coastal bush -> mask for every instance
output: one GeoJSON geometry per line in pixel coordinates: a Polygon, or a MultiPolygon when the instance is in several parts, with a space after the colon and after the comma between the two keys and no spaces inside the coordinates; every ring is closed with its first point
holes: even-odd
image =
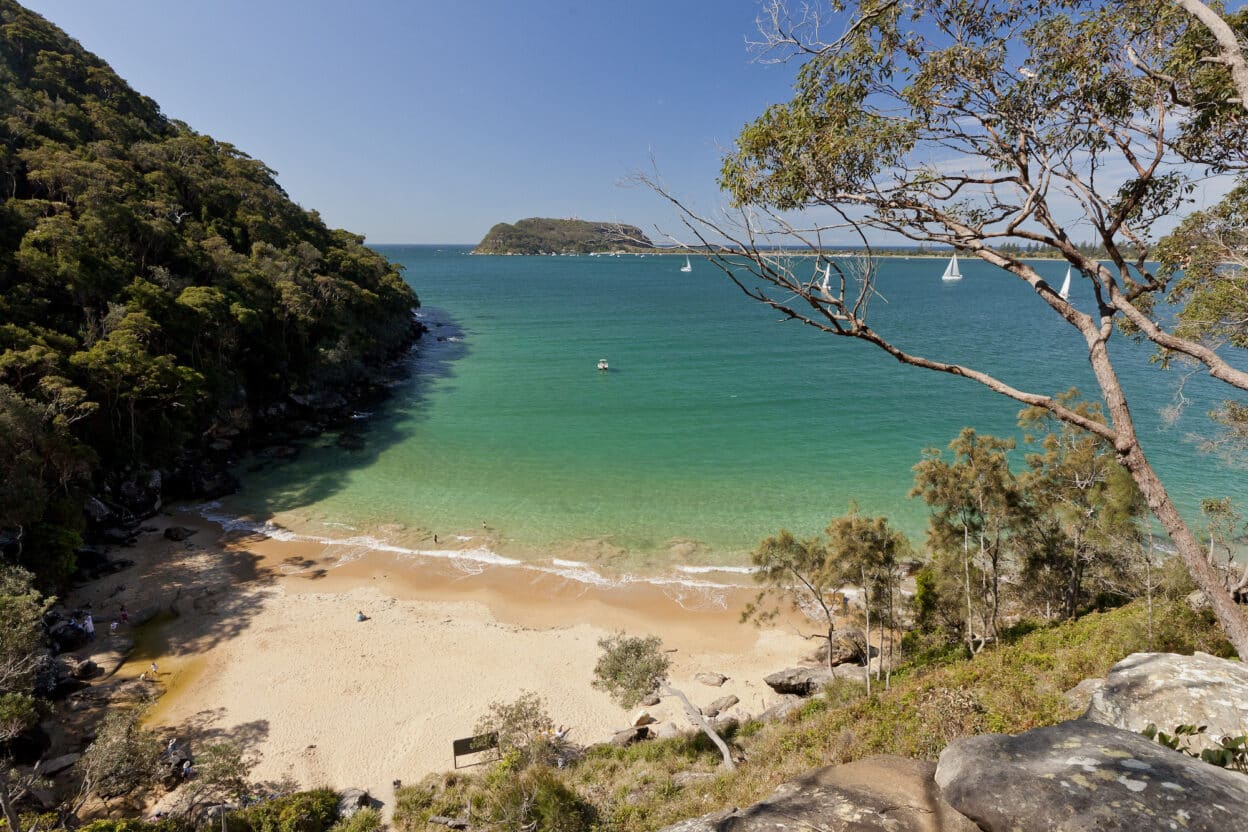
{"type": "Polygon", "coordinates": [[[535,763],[551,764],[557,753],[554,722],[547,711],[541,697],[533,691],[523,691],[517,699],[510,703],[498,701],[491,702],[486,713],[479,718],[474,728],[474,734],[497,733],[500,752],[513,768],[519,769],[535,763]]]}
{"type": "MultiPolygon", "coordinates": [[[[165,818],[158,821],[147,821],[139,819],[103,819],[90,822],[78,828],[78,832],[183,832],[185,826],[179,821],[169,818],[165,818]]],[[[40,828],[49,829],[54,826],[41,826],[40,828]]],[[[23,829],[29,829],[29,825],[25,825],[23,829]]]]}
{"type": "Polygon", "coordinates": [[[156,736],[141,726],[142,711],[138,709],[113,710],[105,715],[97,731],[95,740],[87,749],[78,765],[86,791],[107,799],[130,793],[154,782],[160,769],[161,746],[156,736]]]}
{"type": "Polygon", "coordinates": [[[340,819],[331,828],[331,832],[377,832],[385,826],[380,811],[374,808],[367,807],[359,810],[348,818],[340,819]]]}
{"type": "Polygon", "coordinates": [[[228,832],[326,832],[337,819],[339,795],[331,789],[321,788],[282,796],[229,814],[226,821],[228,832]]]}
{"type": "Polygon", "coordinates": [[[436,816],[469,819],[474,826],[496,826],[508,830],[531,830],[535,832],[579,832],[590,829],[596,816],[595,808],[567,782],[558,770],[538,764],[517,772],[505,764],[497,764],[484,774],[464,775],[453,773],[431,776],[414,786],[404,786],[397,790],[393,826],[402,832],[420,832],[425,829],[429,818],[436,816]]]}

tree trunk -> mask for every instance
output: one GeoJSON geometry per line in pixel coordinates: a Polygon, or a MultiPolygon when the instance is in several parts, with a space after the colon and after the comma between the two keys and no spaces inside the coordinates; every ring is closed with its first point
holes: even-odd
{"type": "Polygon", "coordinates": [[[862,570],[863,588],[863,603],[865,618],[864,636],[865,638],[865,651],[866,655],[864,667],[866,686],[866,692],[869,697],[872,690],[871,682],[870,655],[871,647],[870,642],[871,630],[870,607],[869,597],[866,588],[867,583],[865,569],[862,570]]]}
{"type": "Polygon", "coordinates": [[[1140,447],[1137,440],[1119,456],[1143,492],[1150,508],[1172,540],[1178,553],[1199,589],[1206,595],[1227,638],[1234,647],[1241,660],[1248,660],[1248,620],[1225,587],[1216,571],[1207,561],[1202,547],[1180,516],[1140,447]]]}
{"type": "Polygon", "coordinates": [[[0,807],[10,830],[21,832],[20,820],[10,793],[10,781],[7,773],[2,773],[0,777],[0,807]]]}
{"type": "Polygon", "coordinates": [[[724,767],[731,771],[735,771],[736,766],[732,758],[730,749],[726,743],[710,724],[703,714],[696,708],[692,704],[683,692],[665,683],[660,686],[664,693],[677,697],[681,702],[689,720],[711,739],[721,753],[724,767]]]}
{"type": "Polygon", "coordinates": [[[827,668],[829,671],[833,671],[834,667],[832,659],[832,653],[834,633],[834,625],[830,620],[828,627],[826,639],[828,643],[827,662],[827,668]]]}
{"type": "Polygon", "coordinates": [[[973,657],[975,653],[973,631],[973,618],[971,588],[969,565],[970,558],[969,553],[969,529],[964,523],[964,572],[967,610],[966,627],[966,634],[969,654],[973,657]]]}
{"type": "Polygon", "coordinates": [[[1146,457],[1139,441],[1125,396],[1107,350],[1105,336],[1095,329],[1084,332],[1089,350],[1089,362],[1098,382],[1114,434],[1113,442],[1119,462],[1128,470],[1143,495],[1148,506],[1170,538],[1198,588],[1205,593],[1228,640],[1234,647],[1241,661],[1248,661],[1248,622],[1212,566],[1208,562],[1202,547],[1176,509],[1162,483],[1146,457]]]}

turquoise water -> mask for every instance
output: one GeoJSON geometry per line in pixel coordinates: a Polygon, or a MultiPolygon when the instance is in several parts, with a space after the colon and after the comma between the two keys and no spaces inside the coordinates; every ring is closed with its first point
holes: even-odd
{"type": "MultiPolygon", "coordinates": [[[[465,247],[399,246],[378,249],[405,267],[431,331],[412,358],[416,374],[346,442],[321,441],[288,463],[268,464],[243,476],[244,490],[224,508],[328,538],[364,535],[396,545],[429,549],[431,534],[514,556],[614,562],[622,567],[744,563],[756,541],[782,527],[814,533],[855,500],[864,511],[885,513],[918,544],[926,524],[925,506],[907,496],[922,449],[945,445],[968,423],[982,432],[1015,435],[1018,405],[967,381],[901,365],[869,345],[817,333],[748,300],[709,263],[695,261],[692,274],[680,274],[674,257],[473,257],[465,247]],[[605,356],[611,371],[594,369],[605,356]]],[[[939,281],[943,261],[897,259],[882,264],[880,299],[872,307],[874,325],[904,349],[989,370],[1017,387],[1044,393],[1095,386],[1077,336],[1017,281],[980,262],[963,262],[964,280],[953,285],[939,281]]],[[[1196,518],[1202,496],[1248,497],[1244,474],[1196,452],[1190,434],[1209,430],[1204,414],[1224,391],[1200,378],[1187,383],[1188,408],[1178,424],[1166,426],[1160,411],[1171,402],[1178,376],[1148,366],[1148,350],[1116,337],[1113,347],[1151,458],[1187,516],[1196,518]]],[[[1065,266],[1041,262],[1042,273],[1059,280],[1065,266]]]]}

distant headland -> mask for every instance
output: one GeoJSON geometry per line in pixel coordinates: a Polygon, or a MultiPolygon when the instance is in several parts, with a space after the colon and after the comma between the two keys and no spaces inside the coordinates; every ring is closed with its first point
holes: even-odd
{"type": "Polygon", "coordinates": [[[578,254],[604,252],[641,252],[654,250],[655,246],[638,227],[619,223],[589,221],[573,219],[529,218],[520,220],[514,224],[500,223],[493,226],[472,253],[498,255],[578,254]]]}

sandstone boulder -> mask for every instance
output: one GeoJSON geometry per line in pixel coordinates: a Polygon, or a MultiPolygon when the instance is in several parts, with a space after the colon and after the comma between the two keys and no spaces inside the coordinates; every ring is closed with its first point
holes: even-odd
{"type": "Polygon", "coordinates": [[[372,799],[366,790],[355,788],[343,790],[339,795],[338,814],[340,819],[350,818],[361,810],[373,805],[372,799]]]}
{"type": "Polygon", "coordinates": [[[694,675],[694,679],[699,682],[707,686],[720,687],[726,682],[728,678],[722,674],[709,672],[701,672],[694,675]]]}
{"type": "Polygon", "coordinates": [[[1102,687],[1094,693],[1083,719],[1139,733],[1151,723],[1169,734],[1180,724],[1208,725],[1207,733],[1193,738],[1192,748],[1214,748],[1222,737],[1248,735],[1248,665],[1200,653],[1190,656],[1160,653],[1137,653],[1127,657],[1112,667],[1102,687]]]}
{"type": "Polygon", "coordinates": [[[825,667],[795,667],[774,673],[764,678],[764,682],[777,693],[807,696],[820,692],[824,686],[835,679],[863,680],[862,668],[842,666],[831,670],[825,667]]]}
{"type": "Polygon", "coordinates": [[[1072,710],[1079,711],[1084,711],[1088,708],[1092,695],[1104,686],[1106,680],[1091,678],[1082,680],[1078,685],[1063,693],[1063,699],[1072,710]]]}
{"type": "Polygon", "coordinates": [[[639,727],[649,725],[657,722],[658,720],[646,710],[641,710],[632,717],[631,722],[631,727],[639,727]]]}
{"type": "Polygon", "coordinates": [[[763,722],[779,721],[785,718],[804,703],[805,699],[795,694],[785,694],[780,697],[780,701],[773,704],[760,713],[758,719],[763,722]]]}
{"type": "Polygon", "coordinates": [[[740,702],[739,698],[734,695],[728,695],[717,699],[708,705],[701,709],[703,714],[708,717],[713,718],[718,716],[724,711],[734,706],[740,702]]]}
{"type": "Polygon", "coordinates": [[[935,777],[945,801],[989,832],[1036,832],[1052,830],[1087,832],[1094,830],[1237,829],[1248,814],[1248,778],[1163,747],[1138,734],[1084,720],[1075,720],[1013,736],[983,735],[954,741],[942,752],[935,777]]]}
{"type": "Polygon", "coordinates": [[[647,707],[657,706],[661,701],[661,697],[657,694],[650,694],[640,700],[640,705],[647,707]]]}
{"type": "Polygon", "coordinates": [[[611,744],[620,747],[625,747],[633,744],[639,741],[650,738],[651,732],[648,726],[643,725],[626,729],[615,733],[611,740],[611,744]]]}
{"type": "Polygon", "coordinates": [[[39,773],[45,776],[51,776],[67,769],[83,757],[81,753],[70,753],[60,756],[42,761],[39,766],[39,773]]]}
{"type": "MultiPolygon", "coordinates": [[[[816,651],[802,658],[802,661],[813,665],[828,666],[829,651],[832,655],[831,666],[837,666],[851,662],[858,664],[864,663],[863,646],[847,636],[842,636],[835,639],[831,643],[824,641],[816,651]]],[[[870,655],[875,656],[878,651],[872,647],[870,655]]]]}
{"type": "Polygon", "coordinates": [[[896,757],[872,757],[845,765],[817,769],[779,787],[772,796],[747,808],[716,813],[669,826],[662,832],[792,832],[796,830],[816,830],[826,832],[978,832],[975,824],[944,803],[933,781],[934,763],[896,757]]]}

